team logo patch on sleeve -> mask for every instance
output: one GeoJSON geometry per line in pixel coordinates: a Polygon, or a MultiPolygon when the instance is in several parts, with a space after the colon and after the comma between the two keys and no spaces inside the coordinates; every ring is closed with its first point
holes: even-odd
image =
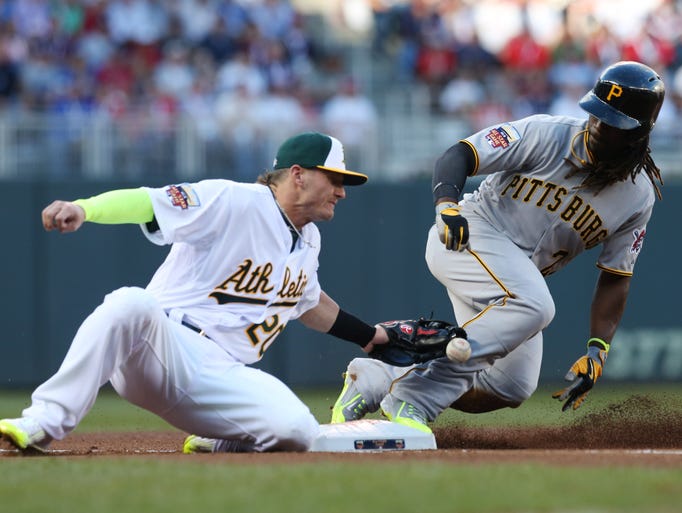
{"type": "Polygon", "coordinates": [[[492,128],[485,137],[490,146],[494,148],[500,148],[505,149],[513,142],[521,138],[520,134],[514,127],[507,123],[495,128],[492,128]]]}
{"type": "Polygon", "coordinates": [[[181,184],[179,185],[171,185],[166,188],[166,193],[170,200],[173,206],[179,207],[182,209],[186,209],[189,207],[195,207],[200,206],[200,202],[198,196],[190,184],[181,184]]]}
{"type": "Polygon", "coordinates": [[[639,254],[641,250],[646,232],[646,229],[642,229],[640,230],[634,230],[633,233],[634,241],[630,248],[629,252],[632,254],[639,254]]]}

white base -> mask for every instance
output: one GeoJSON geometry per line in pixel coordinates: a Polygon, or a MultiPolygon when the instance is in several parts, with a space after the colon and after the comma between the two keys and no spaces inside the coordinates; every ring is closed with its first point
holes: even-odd
{"type": "Polygon", "coordinates": [[[432,433],[426,433],[414,428],[384,420],[364,419],[336,424],[324,424],[320,426],[320,433],[309,450],[313,452],[360,452],[398,450],[432,450],[437,448],[435,438],[432,433]]]}

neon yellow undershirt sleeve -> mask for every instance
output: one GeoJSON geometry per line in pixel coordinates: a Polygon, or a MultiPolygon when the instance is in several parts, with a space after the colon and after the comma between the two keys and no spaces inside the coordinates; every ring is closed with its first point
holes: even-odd
{"type": "Polygon", "coordinates": [[[135,189],[125,189],[109,191],[86,199],[79,199],[73,202],[84,209],[86,216],[85,221],[102,224],[140,224],[152,222],[154,215],[151,199],[147,191],[141,188],[135,189]]]}

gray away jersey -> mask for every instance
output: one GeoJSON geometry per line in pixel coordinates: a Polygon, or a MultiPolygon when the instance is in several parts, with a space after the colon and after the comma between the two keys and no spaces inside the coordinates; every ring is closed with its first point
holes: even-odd
{"type": "MultiPolygon", "coordinates": [[[[586,144],[586,121],[576,118],[535,115],[520,120],[489,127],[463,140],[474,149],[477,160],[476,175],[488,175],[475,192],[464,196],[461,202],[463,215],[472,212],[484,218],[498,230],[508,235],[533,261],[543,274],[548,275],[558,270],[583,251],[603,244],[597,263],[599,268],[618,274],[631,275],[642,244],[655,199],[653,185],[645,173],[638,173],[634,184],[630,178],[607,187],[597,194],[590,190],[577,188],[586,176],[582,172],[566,178],[572,168],[564,159],[588,160],[586,144]]],[[[470,242],[475,250],[475,239],[470,242]]]]}

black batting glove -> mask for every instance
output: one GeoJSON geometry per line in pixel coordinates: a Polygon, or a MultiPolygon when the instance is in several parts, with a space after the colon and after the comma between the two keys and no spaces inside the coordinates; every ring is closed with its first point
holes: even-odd
{"type": "Polygon", "coordinates": [[[439,237],[448,250],[462,251],[469,246],[469,229],[467,220],[460,213],[459,206],[455,203],[447,202],[436,205],[436,225],[439,237]]]}
{"type": "Polygon", "coordinates": [[[609,345],[598,339],[603,345],[603,347],[593,346],[588,346],[587,354],[578,359],[571,367],[565,377],[565,380],[572,382],[568,386],[552,394],[552,397],[561,401],[565,401],[562,407],[562,412],[570,408],[574,410],[578,409],[586,399],[597,380],[601,376],[603,371],[603,367],[607,357],[609,345]]]}

